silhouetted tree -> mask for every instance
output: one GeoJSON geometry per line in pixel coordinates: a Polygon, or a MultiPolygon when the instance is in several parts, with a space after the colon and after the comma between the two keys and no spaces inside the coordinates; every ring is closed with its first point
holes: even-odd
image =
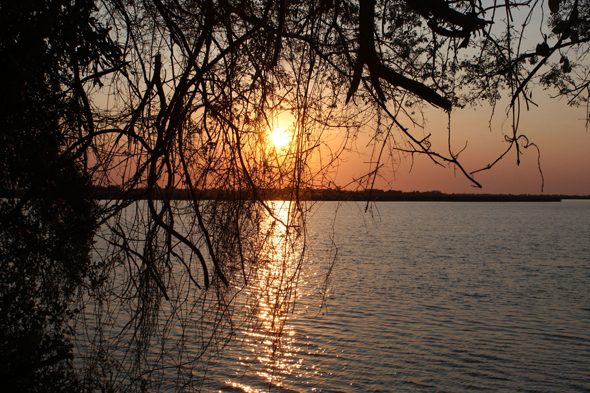
{"type": "MultiPolygon", "coordinates": [[[[77,317],[81,381],[86,387],[106,390],[127,388],[156,390],[169,385],[197,385],[204,355],[227,340],[241,311],[234,298],[279,259],[281,283],[294,282],[304,257],[305,207],[298,199],[303,188],[328,186],[330,168],[349,145],[331,146],[328,135],[336,133],[351,141],[365,128],[372,130],[376,163],[362,184],[370,188],[378,174],[384,149],[429,156],[436,164],[456,166],[476,186],[480,185],[459,160],[459,151],[435,152],[429,139],[410,131],[417,110],[428,104],[448,111],[485,100],[495,106],[503,93],[509,96],[513,127],[505,154],[533,144],[517,130],[521,105],[531,105],[534,85],[552,88],[575,105],[588,103],[589,81],[584,57],[588,49],[589,1],[549,0],[549,18],[542,13],[543,1],[502,2],[430,0],[350,1],[149,0],[137,2],[119,0],[87,1],[42,1],[2,6],[2,154],[2,215],[3,269],[20,279],[52,276],[40,262],[32,272],[21,272],[13,250],[28,250],[17,258],[31,260],[52,250],[64,250],[65,238],[74,249],[62,257],[42,256],[69,279],[53,284],[52,294],[60,300],[60,324],[66,328],[73,292],[77,288],[78,306],[86,310],[77,317]],[[293,115],[291,143],[283,150],[271,147],[267,136],[282,111],[293,115]],[[277,191],[294,202],[281,214],[265,200],[277,191]],[[110,187],[112,198],[94,204],[89,197],[92,186],[110,187]],[[284,254],[264,253],[275,236],[283,236],[284,254]],[[46,242],[45,223],[56,219],[56,241],[46,242]],[[16,234],[18,229],[31,232],[30,242],[16,234]],[[96,230],[97,245],[89,256],[90,240],[96,230]],[[173,200],[180,188],[189,201],[173,200]],[[171,326],[180,327],[182,335],[170,335],[171,326]],[[529,26],[535,14],[541,25],[529,26]],[[524,37],[536,39],[530,47],[524,37]],[[38,225],[35,232],[24,225],[38,225]],[[166,371],[170,361],[175,372],[166,371]]],[[[273,311],[284,314],[293,287],[287,285],[273,311]]],[[[13,278],[3,287],[6,294],[16,288],[13,278]]],[[[38,359],[41,368],[54,352],[38,359]]],[[[21,321],[14,311],[5,321],[21,321]]],[[[38,306],[31,306],[25,314],[34,316],[38,306]]],[[[68,347],[65,329],[58,337],[68,347]]],[[[2,302],[12,302],[10,295],[3,295],[2,302]]],[[[7,349],[6,359],[17,349],[7,349]]]]}
{"type": "Polygon", "coordinates": [[[9,391],[80,391],[76,375],[72,368],[71,319],[76,313],[76,298],[81,287],[89,283],[88,275],[92,267],[90,252],[96,227],[97,211],[89,188],[92,180],[80,161],[80,155],[67,150],[74,141],[78,141],[92,122],[92,114],[79,93],[83,89],[75,72],[96,66],[112,57],[117,48],[107,40],[107,34],[92,16],[96,9],[93,1],[28,1],[3,3],[0,7],[0,133],[0,279],[0,353],[2,389],[9,391]]]}

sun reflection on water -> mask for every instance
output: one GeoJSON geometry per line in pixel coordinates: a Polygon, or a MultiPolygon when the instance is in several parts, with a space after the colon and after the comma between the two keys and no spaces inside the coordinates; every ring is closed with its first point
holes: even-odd
{"type": "MultiPolygon", "coordinates": [[[[247,309],[252,317],[243,331],[242,345],[247,348],[246,355],[239,359],[240,365],[248,368],[245,374],[255,375],[273,386],[281,386],[286,377],[296,372],[301,366],[301,362],[296,355],[299,350],[295,344],[296,331],[288,322],[288,315],[293,309],[297,295],[297,286],[303,254],[301,238],[298,232],[300,228],[292,225],[296,214],[294,202],[267,202],[272,212],[262,222],[259,229],[260,243],[257,252],[256,265],[252,270],[245,293],[247,300],[247,309]]],[[[237,382],[227,381],[227,385],[239,388],[247,392],[256,392],[252,387],[237,382]]]]}

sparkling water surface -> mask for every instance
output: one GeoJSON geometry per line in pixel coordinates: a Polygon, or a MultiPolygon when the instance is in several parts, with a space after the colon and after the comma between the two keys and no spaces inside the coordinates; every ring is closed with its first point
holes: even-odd
{"type": "Polygon", "coordinates": [[[564,201],[559,203],[476,203],[400,202],[375,204],[369,213],[364,213],[364,204],[327,202],[316,205],[309,220],[307,257],[298,287],[299,295],[295,309],[289,316],[280,341],[248,339],[252,332],[242,332],[209,369],[209,380],[202,386],[205,391],[265,392],[312,392],[454,392],[477,391],[536,392],[590,392],[590,201],[564,201]],[[332,259],[334,263],[329,278],[327,297],[321,297],[332,259]]]}

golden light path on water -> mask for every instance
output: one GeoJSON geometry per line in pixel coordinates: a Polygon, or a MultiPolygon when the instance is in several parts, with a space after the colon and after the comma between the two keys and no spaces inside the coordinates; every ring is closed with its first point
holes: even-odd
{"type": "MultiPolygon", "coordinates": [[[[295,233],[298,229],[290,226],[294,212],[294,203],[277,201],[268,203],[274,217],[269,214],[260,226],[261,239],[259,260],[264,261],[252,276],[245,292],[248,300],[246,307],[253,317],[250,324],[243,330],[242,345],[247,349],[238,357],[239,365],[246,368],[245,374],[253,373],[271,386],[279,387],[287,377],[297,372],[301,365],[302,359],[297,358],[298,349],[295,344],[295,329],[288,324],[288,315],[293,309],[295,303],[302,259],[301,238],[295,233]]],[[[248,392],[268,391],[268,389],[259,390],[248,385],[245,380],[235,381],[226,381],[226,385],[248,392]]]]}

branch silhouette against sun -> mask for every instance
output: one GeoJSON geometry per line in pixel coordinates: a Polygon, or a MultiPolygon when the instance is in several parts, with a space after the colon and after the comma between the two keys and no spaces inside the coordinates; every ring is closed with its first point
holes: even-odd
{"type": "MultiPolygon", "coordinates": [[[[482,186],[474,176],[515,151],[517,164],[524,148],[537,146],[519,131],[520,110],[532,106],[534,89],[549,89],[557,97],[565,97],[571,105],[589,107],[590,83],[587,57],[590,38],[590,2],[586,0],[515,1],[451,0],[323,0],[319,1],[147,0],[140,2],[117,0],[50,0],[43,2],[11,2],[0,7],[3,36],[0,45],[2,100],[2,195],[0,223],[3,259],[35,259],[15,252],[28,241],[41,248],[44,234],[28,227],[29,216],[47,224],[61,245],[75,232],[60,215],[48,215],[49,206],[71,206],[62,212],[80,225],[79,246],[72,251],[85,268],[68,275],[67,287],[49,286],[46,301],[71,310],[70,319],[85,327],[75,341],[83,366],[77,368],[79,383],[97,390],[164,390],[172,386],[198,386],[204,377],[198,370],[212,352],[221,351],[237,327],[257,319],[236,304],[248,286],[264,278],[270,283],[268,266],[281,277],[279,288],[269,286],[268,291],[284,291],[286,301],[275,304],[276,315],[286,312],[305,253],[307,207],[303,197],[309,189],[333,187],[332,176],[342,158],[354,149],[362,134],[370,133],[371,166],[355,185],[371,190],[390,156],[428,156],[435,165],[455,167],[474,187],[482,186]],[[476,170],[465,168],[459,157],[465,147],[450,146],[453,111],[488,101],[494,108],[504,96],[509,102],[507,113],[513,126],[505,150],[496,160],[476,170]],[[421,114],[426,107],[445,112],[449,121],[440,130],[448,135],[449,144],[439,151],[423,132],[421,114]],[[58,191],[68,177],[80,187],[74,199],[58,191]],[[288,114],[293,122],[278,131],[279,115],[288,114]],[[38,234],[38,238],[17,237],[15,229],[38,234]],[[272,199],[290,200],[287,208],[277,208],[272,199]],[[275,253],[264,252],[272,243],[275,253]],[[273,243],[279,235],[281,247],[273,243]]],[[[66,364],[72,351],[65,337],[59,350],[36,355],[35,361],[10,364],[11,382],[15,387],[30,374],[66,364]]],[[[67,265],[65,257],[47,255],[32,279],[41,283],[44,271],[67,265]]],[[[2,275],[17,280],[21,274],[12,262],[2,264],[2,275]]],[[[21,281],[1,287],[7,293],[16,288],[35,292],[21,281]]]]}

